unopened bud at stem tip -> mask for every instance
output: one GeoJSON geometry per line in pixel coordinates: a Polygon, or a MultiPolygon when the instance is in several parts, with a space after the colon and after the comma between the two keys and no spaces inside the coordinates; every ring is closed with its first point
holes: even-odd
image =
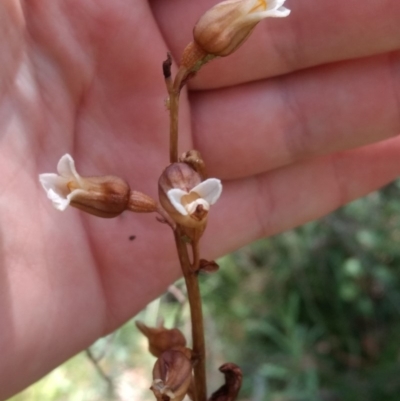
{"type": "Polygon", "coordinates": [[[234,52],[248,37],[256,25],[263,19],[267,17],[287,17],[291,11],[282,6],[286,0],[227,0],[216,5],[206,12],[199,20],[194,28],[193,34],[196,44],[205,52],[217,56],[227,56],[234,52]]]}

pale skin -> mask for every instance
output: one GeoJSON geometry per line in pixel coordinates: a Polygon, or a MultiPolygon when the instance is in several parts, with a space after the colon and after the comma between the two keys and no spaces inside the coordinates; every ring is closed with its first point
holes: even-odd
{"type": "MultiPolygon", "coordinates": [[[[168,162],[168,115],[163,104],[166,94],[160,66],[170,49],[176,61],[191,38],[191,28],[199,16],[217,1],[73,0],[2,0],[0,4],[0,168],[0,244],[1,248],[0,291],[0,399],[8,398],[99,338],[125,323],[180,275],[170,228],[155,221],[155,216],[126,214],[111,220],[100,219],[71,208],[62,213],[53,209],[37,179],[39,173],[54,172],[59,158],[67,152],[74,156],[79,174],[86,175],[115,174],[127,180],[133,188],[157,197],[157,178],[168,162]],[[134,242],[127,238],[136,235],[134,242]]],[[[263,21],[235,55],[208,64],[181,99],[180,153],[194,147],[202,152],[210,175],[224,180],[223,196],[211,209],[209,226],[201,245],[203,257],[215,258],[258,238],[269,236],[323,216],[338,207],[394,180],[400,173],[400,4],[399,0],[350,0],[343,2],[305,0],[289,1],[285,5],[293,11],[289,18],[263,21]]]]}

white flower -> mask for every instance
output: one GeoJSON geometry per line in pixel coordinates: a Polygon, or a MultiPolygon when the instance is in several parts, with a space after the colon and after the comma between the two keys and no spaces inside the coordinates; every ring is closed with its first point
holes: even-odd
{"type": "Polygon", "coordinates": [[[193,31],[195,43],[206,53],[216,56],[227,56],[236,50],[247,38],[257,24],[263,19],[269,17],[285,17],[290,14],[290,10],[284,7],[285,0],[227,0],[216,5],[206,12],[198,21],[193,31]]]}
{"type": "Polygon", "coordinates": [[[95,177],[83,177],[78,174],[76,170],[73,158],[68,153],[59,160],[57,167],[58,174],[52,173],[43,174],[39,175],[39,179],[42,185],[53,205],[58,210],[63,211],[70,205],[95,216],[109,218],[116,217],[125,210],[138,211],[136,206],[139,205],[140,212],[147,212],[155,210],[155,203],[149,197],[143,198],[143,194],[133,191],[131,200],[131,191],[128,185],[125,181],[118,177],[108,175],[95,177]],[[150,202],[153,207],[149,207],[150,202]]]}
{"type": "Polygon", "coordinates": [[[188,192],[178,188],[171,189],[166,193],[171,203],[178,212],[183,215],[193,215],[201,204],[202,210],[207,211],[210,209],[210,205],[214,204],[219,198],[222,192],[222,185],[220,180],[215,178],[211,178],[202,182],[194,187],[188,192]]]}
{"type": "Polygon", "coordinates": [[[83,186],[83,181],[81,176],[76,171],[74,160],[69,154],[65,154],[59,161],[57,167],[58,174],[52,173],[40,174],[39,177],[40,182],[46,192],[48,197],[52,202],[54,207],[63,212],[69,205],[72,198],[80,192],[84,193],[83,186]]]}
{"type": "Polygon", "coordinates": [[[184,232],[191,238],[192,234],[196,236],[200,235],[206,227],[210,206],[216,202],[220,196],[222,191],[222,185],[220,179],[212,178],[202,181],[202,176],[188,164],[183,162],[177,162],[168,166],[161,175],[159,181],[159,197],[161,205],[177,225],[189,229],[184,232]]]}

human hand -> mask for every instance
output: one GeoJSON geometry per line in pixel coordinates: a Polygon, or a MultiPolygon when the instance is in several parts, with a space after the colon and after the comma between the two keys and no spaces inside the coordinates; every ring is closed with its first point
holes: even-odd
{"type": "MultiPolygon", "coordinates": [[[[81,175],[115,174],[127,180],[132,188],[156,197],[158,176],[168,163],[168,115],[163,104],[166,94],[160,66],[169,48],[177,60],[191,38],[190,30],[200,15],[217,1],[124,1],[30,0],[23,2],[4,0],[0,6],[0,107],[2,191],[0,214],[2,255],[0,309],[3,330],[0,336],[0,398],[5,399],[131,317],[180,275],[171,232],[150,216],[126,214],[111,220],[99,219],[71,209],[61,213],[52,208],[37,180],[38,173],[55,171],[56,162],[65,152],[73,155],[81,175]]],[[[260,237],[270,235],[320,217],[347,202],[389,182],[400,173],[399,155],[400,147],[399,133],[400,63],[400,4],[395,0],[369,0],[361,5],[355,0],[343,4],[329,1],[289,0],[285,5],[293,11],[287,19],[261,21],[250,39],[235,55],[209,63],[190,84],[189,97],[181,96],[180,151],[195,147],[201,151],[211,176],[225,179],[223,198],[212,208],[209,226],[201,243],[205,256],[212,259],[260,237]]]]}

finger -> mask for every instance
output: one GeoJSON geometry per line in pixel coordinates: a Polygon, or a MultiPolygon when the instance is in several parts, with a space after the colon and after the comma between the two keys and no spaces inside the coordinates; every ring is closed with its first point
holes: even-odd
{"type": "MultiPolygon", "coordinates": [[[[359,0],[349,0],[345,2],[333,2],[329,0],[301,0],[293,1],[289,0],[284,4],[292,11],[288,18],[264,20],[257,26],[249,40],[232,56],[214,61],[205,67],[193,83],[192,87],[200,89],[227,86],[273,76],[316,65],[377,54],[400,49],[400,2],[396,0],[365,0],[360,4],[359,0]]],[[[208,9],[219,1],[213,0],[205,0],[200,2],[153,0],[152,6],[160,27],[173,54],[178,60],[183,49],[192,39],[192,29],[199,17],[208,9]]]]}
{"type": "Polygon", "coordinates": [[[230,178],[256,174],[305,158],[357,147],[391,137],[400,133],[400,52],[387,56],[380,56],[368,59],[349,61],[311,69],[284,77],[240,86],[233,88],[191,93],[194,142],[196,147],[202,154],[208,168],[213,175],[230,178]]]}
{"type": "MultiPolygon", "coordinates": [[[[0,52],[2,59],[0,68],[0,106],[6,93],[14,81],[23,52],[23,26],[24,22],[21,7],[19,3],[11,0],[3,0],[0,4],[0,52]]],[[[3,114],[1,117],[1,121],[3,121],[3,114]]]]}
{"type": "MultiPolygon", "coordinates": [[[[45,100],[44,107],[50,116],[56,116],[44,124],[46,139],[41,142],[43,154],[51,154],[52,158],[43,158],[46,169],[54,165],[59,157],[68,149],[84,165],[103,166],[104,170],[119,175],[121,171],[129,171],[132,181],[144,180],[148,176],[154,177],[168,158],[168,137],[167,133],[168,115],[164,103],[167,94],[161,68],[167,50],[146,1],[137,1],[134,6],[124,0],[88,2],[69,0],[65,2],[43,1],[31,1],[25,8],[29,35],[39,55],[34,54],[33,61],[38,70],[37,81],[43,95],[39,101],[45,100]],[[120,157],[121,153],[127,155],[137,154],[146,155],[150,163],[137,163],[139,168],[132,170],[132,157],[120,157]]],[[[185,149],[190,148],[190,123],[187,102],[181,102],[180,126],[183,134],[180,139],[185,149]]]]}
{"type": "Polygon", "coordinates": [[[326,215],[342,205],[362,196],[390,182],[400,174],[399,156],[400,152],[400,138],[393,138],[383,142],[358,149],[340,153],[289,166],[248,179],[237,180],[225,184],[222,199],[212,208],[209,228],[206,233],[203,244],[208,256],[212,258],[223,255],[259,238],[270,236],[326,215]]]}

